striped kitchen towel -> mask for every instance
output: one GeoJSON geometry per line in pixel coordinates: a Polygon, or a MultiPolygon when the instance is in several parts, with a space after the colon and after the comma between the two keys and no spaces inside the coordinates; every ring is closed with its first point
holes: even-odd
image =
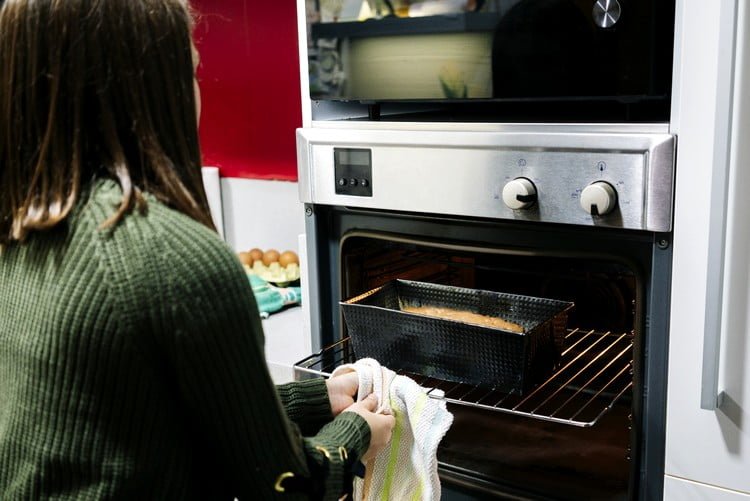
{"type": "Polygon", "coordinates": [[[361,359],[355,363],[341,366],[334,371],[333,376],[353,371],[357,372],[359,380],[358,401],[375,392],[379,402],[377,411],[394,415],[396,421],[391,443],[365,464],[366,472],[364,479],[355,478],[354,495],[356,500],[380,500],[438,501],[442,495],[437,469],[437,447],[452,423],[453,417],[443,400],[430,398],[424,389],[410,378],[396,374],[372,359],[361,359]]]}

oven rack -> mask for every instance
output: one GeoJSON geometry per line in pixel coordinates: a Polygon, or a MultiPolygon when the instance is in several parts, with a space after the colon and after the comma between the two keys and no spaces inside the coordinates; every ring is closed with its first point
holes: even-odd
{"type": "MultiPolygon", "coordinates": [[[[580,427],[591,427],[610,411],[620,398],[631,392],[633,383],[633,333],[598,332],[593,330],[569,329],[566,333],[563,351],[556,369],[549,378],[533,387],[524,395],[514,392],[504,393],[495,389],[478,385],[445,381],[418,374],[398,372],[412,378],[425,389],[430,397],[444,400],[449,403],[580,427]]],[[[301,379],[317,376],[328,377],[338,365],[355,362],[355,358],[348,336],[301,361],[294,365],[296,378],[301,379]]]]}

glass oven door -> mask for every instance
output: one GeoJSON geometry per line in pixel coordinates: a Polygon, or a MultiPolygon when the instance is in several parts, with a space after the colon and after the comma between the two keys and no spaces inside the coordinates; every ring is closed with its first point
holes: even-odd
{"type": "Polygon", "coordinates": [[[362,9],[343,9],[340,1],[321,0],[314,3],[308,0],[307,17],[309,88],[315,114],[322,116],[343,106],[365,110],[373,120],[381,113],[404,114],[408,110],[430,115],[430,120],[509,121],[665,121],[669,119],[675,0],[578,0],[408,1],[390,2],[361,2],[362,9]]]}
{"type": "Polygon", "coordinates": [[[478,218],[448,217],[308,204],[308,252],[310,261],[314,343],[323,351],[297,364],[300,377],[328,373],[336,364],[356,358],[346,340],[348,333],[338,303],[395,279],[403,279],[570,301],[576,305],[569,315],[561,357],[553,374],[536,380],[532,389],[522,395],[505,394],[488,387],[448,383],[420,374],[410,374],[425,387],[442,389],[456,420],[439,448],[440,473],[445,487],[467,490],[473,496],[499,494],[524,498],[599,499],[659,498],[662,492],[669,270],[671,258],[668,234],[553,225],[532,225],[478,218]]]}

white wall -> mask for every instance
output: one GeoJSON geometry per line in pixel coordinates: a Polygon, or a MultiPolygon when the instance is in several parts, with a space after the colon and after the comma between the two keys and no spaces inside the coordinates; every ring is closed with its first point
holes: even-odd
{"type": "Polygon", "coordinates": [[[294,182],[231,178],[222,178],[221,184],[225,239],[229,245],[238,251],[244,251],[255,247],[265,250],[273,248],[279,251],[292,250],[299,253],[298,244],[298,236],[304,232],[304,209],[298,198],[298,184],[294,182]]]}
{"type": "Polygon", "coordinates": [[[222,207],[221,190],[220,173],[217,167],[204,166],[202,169],[202,175],[204,187],[209,205],[209,207],[213,221],[219,234],[224,238],[223,208],[222,207]]]}

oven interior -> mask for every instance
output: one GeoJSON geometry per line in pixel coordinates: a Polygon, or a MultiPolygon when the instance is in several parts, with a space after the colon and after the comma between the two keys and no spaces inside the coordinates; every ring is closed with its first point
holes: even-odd
{"type": "MultiPolygon", "coordinates": [[[[494,237],[482,236],[481,241],[455,240],[449,230],[440,238],[352,230],[336,240],[338,247],[329,258],[340,290],[336,295],[343,300],[380,286],[393,279],[404,279],[575,302],[568,316],[567,334],[554,374],[535,381],[532,390],[521,395],[504,394],[489,388],[442,381],[420,374],[410,374],[436,398],[445,398],[455,421],[438,450],[439,469],[444,489],[465,490],[473,498],[502,496],[523,499],[629,499],[638,496],[644,427],[641,422],[644,368],[643,361],[653,236],[596,235],[603,242],[587,241],[585,231],[578,241],[574,232],[563,230],[561,240],[543,245],[514,245],[514,238],[490,227],[494,237]]],[[[304,372],[326,375],[337,365],[357,359],[348,342],[346,325],[335,303],[331,305],[334,342],[296,367],[304,372]]]]}
{"type": "Polygon", "coordinates": [[[396,278],[575,302],[568,318],[568,333],[556,376],[534,382],[537,392],[521,395],[504,395],[487,388],[441,382],[414,375],[426,387],[442,389],[448,398],[467,405],[449,404],[455,418],[454,425],[442,442],[438,458],[443,465],[443,478],[459,483],[467,475],[473,488],[482,483],[504,485],[503,492],[520,488],[527,494],[574,499],[614,499],[627,498],[630,472],[633,341],[637,313],[639,277],[634,269],[620,262],[572,256],[549,256],[499,251],[495,249],[464,249],[365,237],[350,237],[343,242],[341,253],[342,297],[347,298],[378,287],[396,278]]]}
{"type": "Polygon", "coordinates": [[[416,243],[363,237],[351,237],[343,243],[341,254],[342,264],[342,296],[352,297],[396,279],[403,279],[569,301],[574,301],[577,305],[569,314],[571,325],[582,328],[620,332],[632,331],[634,327],[634,313],[636,294],[636,274],[627,266],[618,262],[566,256],[547,256],[531,253],[504,252],[496,249],[466,249],[439,247],[416,243]]]}

